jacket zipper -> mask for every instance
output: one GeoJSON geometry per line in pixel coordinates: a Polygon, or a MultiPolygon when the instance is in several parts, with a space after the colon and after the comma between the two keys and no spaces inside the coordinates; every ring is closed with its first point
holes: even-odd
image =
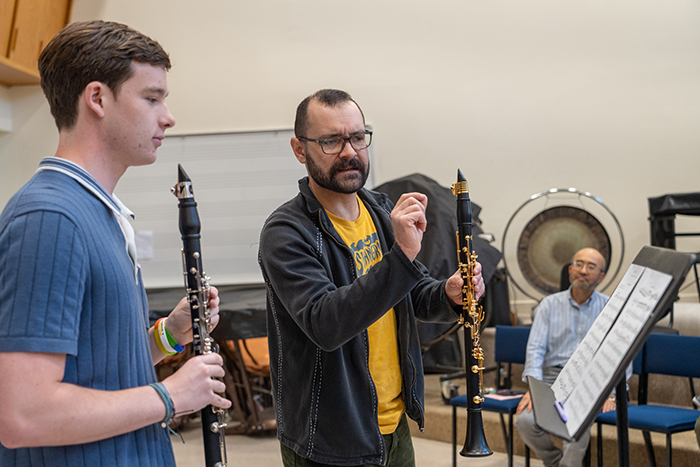
{"type": "Polygon", "coordinates": [[[414,397],[416,377],[415,376],[417,371],[415,365],[414,361],[409,351],[408,356],[410,361],[413,368],[413,372],[414,376],[411,386],[411,393],[410,391],[411,402],[418,408],[420,415],[420,419],[419,428],[422,434],[424,434],[424,415],[423,410],[420,404],[416,403],[414,397]]]}

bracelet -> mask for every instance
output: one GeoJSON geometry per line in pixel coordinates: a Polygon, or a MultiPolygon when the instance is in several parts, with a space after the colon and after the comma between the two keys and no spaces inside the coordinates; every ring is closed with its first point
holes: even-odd
{"type": "Polygon", "coordinates": [[[184,351],[184,348],[177,343],[177,342],[168,331],[165,325],[167,318],[160,318],[156,323],[154,327],[154,337],[159,350],[165,355],[172,355],[184,351]]]}
{"type": "Polygon", "coordinates": [[[158,393],[162,400],[164,404],[166,409],[166,413],[164,419],[160,423],[163,428],[168,427],[171,420],[175,412],[174,404],[165,386],[160,382],[159,382],[149,384],[149,386],[153,387],[158,393]]]}
{"type": "Polygon", "coordinates": [[[165,320],[168,318],[164,318],[163,325],[167,339],[170,344],[175,351],[176,353],[180,353],[184,351],[186,349],[177,343],[177,342],[169,332],[165,326],[165,320]]]}

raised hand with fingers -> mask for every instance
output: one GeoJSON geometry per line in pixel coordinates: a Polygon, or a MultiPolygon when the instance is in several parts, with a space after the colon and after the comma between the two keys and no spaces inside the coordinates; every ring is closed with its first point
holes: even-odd
{"type": "Polygon", "coordinates": [[[391,213],[391,218],[395,236],[396,242],[400,247],[409,260],[413,261],[420,251],[422,239],[427,226],[426,210],[428,201],[427,196],[421,193],[415,192],[402,194],[391,213]]]}

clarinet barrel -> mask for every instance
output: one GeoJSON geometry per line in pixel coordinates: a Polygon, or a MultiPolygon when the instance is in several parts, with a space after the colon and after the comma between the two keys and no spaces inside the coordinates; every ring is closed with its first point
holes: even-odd
{"type": "Polygon", "coordinates": [[[459,455],[466,457],[483,457],[493,454],[486,441],[483,426],[481,404],[483,400],[483,370],[484,354],[480,342],[480,325],[484,318],[482,306],[478,306],[475,287],[472,282],[477,255],[472,249],[472,223],[471,208],[467,181],[458,169],[458,180],[452,187],[453,194],[457,197],[457,217],[458,223],[457,240],[459,264],[459,268],[464,284],[462,290],[462,306],[460,312],[460,323],[464,324],[465,334],[465,363],[467,386],[467,432],[465,444],[459,455]]]}
{"type": "MultiPolygon", "coordinates": [[[[201,355],[218,352],[218,348],[210,336],[211,326],[209,307],[209,294],[210,286],[202,265],[200,238],[201,223],[199,217],[192,187],[191,181],[182,167],[178,164],[178,182],[171,190],[179,200],[179,228],[182,236],[183,246],[182,252],[183,264],[183,273],[185,280],[186,291],[191,313],[193,337],[193,346],[195,355],[201,355]]],[[[209,405],[201,410],[201,416],[206,467],[227,467],[225,440],[225,433],[224,410],[214,406],[209,405]]]]}

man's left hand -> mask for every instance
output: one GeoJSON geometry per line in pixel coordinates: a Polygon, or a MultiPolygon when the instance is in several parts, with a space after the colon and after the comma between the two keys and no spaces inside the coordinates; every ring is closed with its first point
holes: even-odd
{"type": "Polygon", "coordinates": [[[608,398],[604,403],[604,404],[601,410],[602,413],[609,412],[609,411],[616,410],[616,400],[612,398],[608,398]]]}
{"type": "MultiPolygon", "coordinates": [[[[461,305],[463,301],[462,292],[462,287],[464,283],[460,271],[458,270],[446,281],[445,290],[448,297],[453,306],[461,305]]],[[[476,261],[474,268],[474,273],[472,279],[477,300],[479,300],[485,291],[485,286],[481,272],[482,268],[480,263],[476,261]]]]}
{"type": "MultiPolygon", "coordinates": [[[[190,306],[185,296],[169,315],[166,324],[167,330],[178,343],[183,346],[193,341],[191,314],[190,316],[190,306]]],[[[217,288],[212,286],[209,290],[209,311],[211,319],[212,329],[217,325],[220,319],[219,312],[219,304],[220,300],[217,288]]]]}

